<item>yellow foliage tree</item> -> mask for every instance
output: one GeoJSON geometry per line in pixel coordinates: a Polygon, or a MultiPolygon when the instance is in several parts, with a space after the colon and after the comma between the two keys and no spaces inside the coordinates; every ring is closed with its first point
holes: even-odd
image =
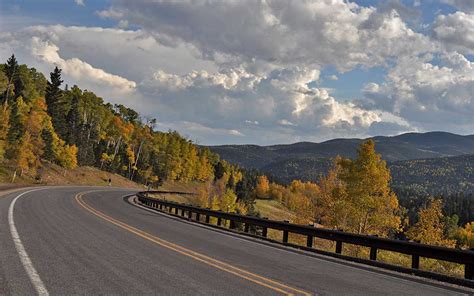
{"type": "Polygon", "coordinates": [[[256,194],[257,197],[263,199],[268,197],[269,190],[270,188],[268,178],[264,175],[262,175],[257,177],[257,182],[255,190],[256,194]]]}
{"type": "Polygon", "coordinates": [[[220,204],[220,209],[226,212],[235,212],[236,208],[237,196],[231,189],[226,189],[226,190],[221,199],[220,204]]]}
{"type": "Polygon", "coordinates": [[[407,237],[413,240],[418,241],[421,243],[440,246],[451,247],[455,247],[455,241],[445,237],[445,225],[443,221],[444,216],[442,210],[442,200],[438,199],[433,199],[426,208],[422,209],[418,212],[418,220],[406,233],[407,237]]]}
{"type": "Polygon", "coordinates": [[[71,145],[62,145],[58,156],[58,160],[61,166],[67,169],[72,169],[77,167],[77,153],[78,149],[75,145],[69,146],[71,145]]]}
{"type": "Polygon", "coordinates": [[[33,152],[33,146],[29,132],[25,132],[25,133],[20,140],[18,145],[14,151],[14,156],[13,161],[16,168],[11,182],[14,182],[18,168],[20,171],[20,175],[31,170],[35,170],[38,165],[38,161],[36,157],[33,152]]]}
{"type": "Polygon", "coordinates": [[[346,206],[350,206],[350,213],[345,230],[362,234],[371,234],[385,236],[392,230],[399,231],[400,229],[401,220],[398,214],[399,210],[399,206],[397,197],[391,190],[389,184],[391,177],[385,161],[382,160],[380,154],[375,154],[375,144],[373,140],[369,140],[360,146],[358,153],[358,157],[354,160],[341,158],[336,161],[340,167],[339,179],[345,183],[346,193],[351,202],[346,206]]]}
{"type": "Polygon", "coordinates": [[[271,183],[269,187],[269,196],[273,199],[275,199],[280,202],[283,203],[284,193],[286,189],[284,186],[275,183],[271,183]]]}
{"type": "Polygon", "coordinates": [[[459,243],[460,247],[465,248],[474,248],[474,221],[472,222],[466,223],[464,227],[460,227],[457,231],[455,235],[456,239],[459,243]]]}
{"type": "Polygon", "coordinates": [[[60,139],[58,135],[53,131],[52,134],[52,150],[55,158],[58,163],[63,167],[68,169],[72,169],[77,167],[77,152],[78,150],[76,146],[74,145],[71,146],[66,144],[64,140],[60,139]]]}
{"type": "Polygon", "coordinates": [[[316,200],[316,203],[314,209],[314,221],[335,229],[348,229],[348,218],[351,214],[352,206],[351,201],[348,197],[344,184],[338,179],[338,175],[339,167],[336,160],[333,167],[327,175],[320,178],[319,185],[320,191],[319,196],[316,200]]]}
{"type": "Polygon", "coordinates": [[[9,121],[10,119],[10,111],[9,106],[5,105],[0,108],[0,162],[4,160],[4,158],[7,146],[7,139],[8,131],[10,127],[9,121]]]}

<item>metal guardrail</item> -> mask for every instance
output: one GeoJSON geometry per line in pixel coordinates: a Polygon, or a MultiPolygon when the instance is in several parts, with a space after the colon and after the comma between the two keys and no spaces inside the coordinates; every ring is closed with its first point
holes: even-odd
{"type": "Polygon", "coordinates": [[[159,191],[147,191],[136,194],[139,202],[148,207],[166,211],[177,216],[179,211],[182,217],[210,224],[210,218],[217,218],[217,226],[221,226],[224,221],[229,221],[230,229],[243,228],[244,233],[249,233],[251,229],[259,228],[257,236],[267,237],[268,229],[272,229],[282,231],[283,235],[282,244],[289,244],[288,239],[289,233],[299,234],[307,237],[306,244],[306,249],[313,248],[314,237],[329,240],[335,242],[335,254],[342,254],[343,244],[347,244],[361,246],[370,248],[370,261],[376,261],[378,250],[386,250],[411,256],[411,268],[415,271],[420,268],[420,257],[434,259],[461,264],[465,266],[464,278],[467,279],[462,284],[474,287],[473,274],[474,276],[474,251],[456,249],[422,244],[413,242],[381,238],[374,236],[355,234],[341,231],[318,228],[311,226],[293,224],[286,221],[274,221],[262,218],[218,211],[180,203],[152,198],[147,194],[169,194],[192,195],[194,193],[159,191]]]}

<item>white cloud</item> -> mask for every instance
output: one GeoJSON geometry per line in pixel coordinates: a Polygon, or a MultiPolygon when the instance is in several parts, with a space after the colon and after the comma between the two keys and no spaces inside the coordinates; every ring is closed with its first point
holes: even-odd
{"type": "Polygon", "coordinates": [[[85,0],[74,0],[77,5],[81,6],[85,6],[84,1],[85,0]]]}
{"type": "Polygon", "coordinates": [[[194,45],[205,58],[235,66],[246,64],[250,71],[281,67],[303,66],[317,69],[325,65],[334,65],[343,70],[348,70],[360,64],[368,66],[384,64],[387,58],[409,53],[414,54],[430,50],[432,45],[427,37],[413,31],[405,24],[397,11],[393,9],[378,10],[372,7],[363,7],[351,2],[341,0],[325,1],[250,1],[219,1],[209,5],[204,1],[182,1],[178,2],[160,1],[115,1],[113,7],[99,14],[119,20],[126,19],[131,23],[139,25],[147,32],[171,43],[183,42],[194,45]]]}
{"type": "Polygon", "coordinates": [[[457,8],[462,11],[464,11],[468,13],[474,13],[474,1],[470,0],[442,0],[442,2],[443,2],[457,8]]]}
{"type": "Polygon", "coordinates": [[[278,124],[285,126],[296,126],[295,124],[285,119],[282,119],[278,121],[278,124]]]}
{"type": "MultiPolygon", "coordinates": [[[[174,75],[159,71],[149,79],[140,84],[139,89],[148,98],[142,108],[150,110],[153,104],[158,111],[158,116],[164,121],[189,121],[213,129],[236,130],[240,133],[253,138],[252,142],[262,142],[266,134],[266,141],[273,142],[284,134],[292,139],[296,137],[309,137],[319,140],[325,139],[335,134],[347,136],[353,134],[367,135],[372,125],[381,122],[385,112],[377,110],[366,110],[349,102],[339,102],[324,89],[312,87],[308,84],[319,77],[319,71],[296,67],[292,69],[275,70],[265,76],[251,74],[242,69],[233,69],[212,74],[205,72],[195,72],[182,75],[174,75]],[[243,116],[253,119],[241,121],[243,116]]],[[[387,121],[399,126],[397,121],[386,116],[387,121]]],[[[391,118],[398,118],[394,114],[391,118]]]]}
{"type": "Polygon", "coordinates": [[[111,88],[117,89],[125,93],[131,91],[136,85],[136,83],[119,76],[108,73],[101,69],[95,68],[89,64],[76,58],[68,59],[66,60],[60,57],[59,52],[59,48],[55,45],[51,43],[42,41],[37,37],[33,37],[31,40],[31,53],[43,61],[61,68],[65,74],[77,79],[81,79],[85,78],[100,85],[104,85],[111,88]]]}
{"type": "Polygon", "coordinates": [[[243,121],[248,124],[257,125],[260,123],[257,121],[247,120],[243,121]]]}
{"type": "Polygon", "coordinates": [[[381,85],[373,83],[367,84],[364,89],[366,97],[375,108],[385,110],[403,118],[413,126],[421,130],[446,130],[463,133],[472,133],[474,126],[474,63],[469,61],[462,55],[455,52],[440,55],[441,65],[435,64],[432,60],[433,56],[428,55],[421,57],[408,57],[400,58],[396,66],[389,72],[387,81],[381,85]]]}
{"type": "Polygon", "coordinates": [[[461,53],[468,54],[474,54],[474,14],[467,14],[459,11],[449,15],[439,15],[436,19],[433,26],[434,37],[441,42],[443,46],[450,50],[455,50],[461,53]]]}
{"type": "Polygon", "coordinates": [[[96,14],[100,17],[104,19],[121,19],[124,15],[123,13],[117,10],[113,9],[109,9],[107,10],[97,11],[96,14]]]}
{"type": "Polygon", "coordinates": [[[420,32],[415,30],[417,14],[397,1],[389,1],[379,7],[364,7],[352,2],[340,0],[324,1],[217,1],[210,5],[205,1],[135,1],[115,0],[109,9],[95,13],[101,18],[116,20],[116,28],[102,28],[55,25],[23,28],[16,24],[10,32],[0,32],[0,57],[6,59],[13,51],[20,60],[48,74],[54,65],[62,67],[66,81],[94,91],[112,102],[125,104],[147,115],[159,117],[161,129],[176,129],[204,143],[249,142],[264,144],[305,140],[323,140],[336,137],[363,137],[376,134],[389,134],[419,130],[446,129],[456,132],[470,132],[473,128],[473,64],[465,57],[473,52],[473,18],[469,11],[469,2],[458,0],[445,0],[463,11],[437,17],[420,32]],[[324,80],[338,80],[346,71],[356,68],[369,69],[375,65],[384,67],[388,73],[384,82],[367,83],[363,90],[363,97],[353,101],[337,99],[339,82],[334,82],[335,92],[325,88],[324,80]],[[334,75],[327,76],[324,71],[329,67],[334,75]]]}

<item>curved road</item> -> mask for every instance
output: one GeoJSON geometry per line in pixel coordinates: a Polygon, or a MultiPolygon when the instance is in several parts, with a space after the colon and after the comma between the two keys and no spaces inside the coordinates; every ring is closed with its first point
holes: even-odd
{"type": "Polygon", "coordinates": [[[35,189],[25,189],[0,197],[0,295],[62,295],[81,294],[134,295],[151,294],[174,295],[387,295],[463,295],[473,292],[457,287],[443,286],[403,275],[381,272],[375,268],[343,263],[321,256],[310,256],[281,248],[276,248],[264,243],[180,220],[169,216],[148,211],[125,202],[123,197],[135,191],[114,188],[82,187],[51,187],[35,189]]]}

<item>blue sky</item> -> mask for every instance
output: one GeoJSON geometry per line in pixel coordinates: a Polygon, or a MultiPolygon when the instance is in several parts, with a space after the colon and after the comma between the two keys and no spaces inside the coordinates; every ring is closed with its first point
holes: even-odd
{"type": "Polygon", "coordinates": [[[474,0],[379,1],[325,1],[293,2],[280,0],[267,2],[245,1],[239,3],[223,1],[200,2],[122,1],[32,1],[1,0],[0,5],[0,57],[3,61],[13,52],[23,61],[47,74],[54,66],[62,67],[66,82],[92,90],[111,102],[129,105],[147,116],[158,118],[158,129],[175,129],[202,144],[246,143],[269,144],[302,141],[320,141],[338,137],[389,135],[412,131],[442,130],[464,134],[470,133],[474,129],[473,114],[474,0]]]}

